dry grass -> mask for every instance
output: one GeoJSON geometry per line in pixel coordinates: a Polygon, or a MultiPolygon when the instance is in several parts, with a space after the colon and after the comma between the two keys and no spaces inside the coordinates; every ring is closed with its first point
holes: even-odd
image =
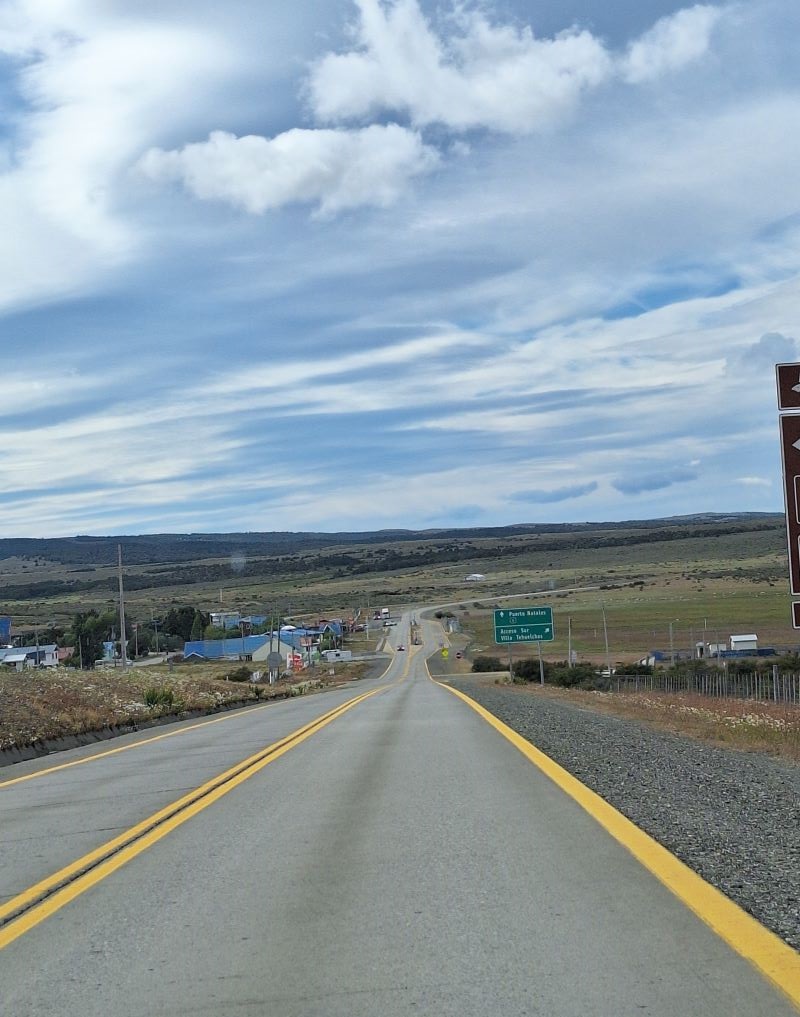
{"type": "Polygon", "coordinates": [[[175,715],[194,710],[210,711],[225,706],[286,695],[291,683],[311,678],[332,686],[362,676],[367,666],[364,662],[336,666],[335,675],[330,675],[328,668],[311,669],[273,687],[224,680],[224,675],[240,665],[229,663],[179,666],[170,671],[167,667],[155,667],[83,672],[68,670],[0,673],[0,749],[28,745],[47,739],[101,730],[108,727],[138,724],[165,715],[175,715]],[[170,702],[148,707],[146,701],[148,690],[160,690],[170,702]]]}
{"type": "Polygon", "coordinates": [[[717,699],[690,694],[656,696],[635,693],[618,697],[621,701],[613,708],[631,711],[628,715],[633,715],[654,725],[714,743],[745,750],[761,751],[795,760],[800,760],[800,708],[784,704],[767,703],[750,700],[717,699]],[[624,702],[629,699],[635,700],[628,706],[624,702]]]}
{"type": "Polygon", "coordinates": [[[689,694],[620,693],[559,689],[532,685],[508,687],[519,694],[544,695],[601,712],[638,721],[652,728],[687,736],[708,743],[746,751],[758,751],[789,760],[800,761],[800,707],[747,700],[721,699],[689,694]]]}

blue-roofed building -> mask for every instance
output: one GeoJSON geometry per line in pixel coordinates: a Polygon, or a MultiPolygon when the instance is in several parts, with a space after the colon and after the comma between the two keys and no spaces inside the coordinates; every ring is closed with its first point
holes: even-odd
{"type": "MultiPolygon", "coordinates": [[[[244,660],[265,661],[270,648],[270,633],[246,636],[233,635],[229,638],[216,640],[206,640],[186,641],[183,652],[184,660],[244,660]]],[[[277,632],[272,635],[272,651],[280,653],[284,660],[288,655],[301,652],[307,657],[307,648],[301,644],[299,638],[293,642],[286,637],[293,633],[282,632],[279,639],[277,632]]]]}
{"type": "Polygon", "coordinates": [[[183,654],[185,659],[219,660],[224,659],[244,659],[251,658],[254,652],[263,646],[270,639],[268,634],[246,636],[233,635],[229,638],[217,640],[190,640],[185,643],[183,654]]]}
{"type": "Polygon", "coordinates": [[[308,628],[304,628],[290,626],[286,627],[282,627],[280,631],[280,640],[288,644],[298,651],[306,649],[309,645],[308,640],[311,640],[310,646],[318,644],[321,635],[321,631],[318,627],[308,628]]]}

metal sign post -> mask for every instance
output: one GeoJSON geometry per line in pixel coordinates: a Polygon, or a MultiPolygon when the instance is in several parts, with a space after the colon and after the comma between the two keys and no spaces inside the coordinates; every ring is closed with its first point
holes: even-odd
{"type": "MultiPolygon", "coordinates": [[[[793,596],[800,596],[800,364],[776,364],[780,433],[789,566],[790,591],[793,596]]],[[[800,605],[796,601],[792,606],[792,623],[794,628],[800,628],[800,605]]]]}

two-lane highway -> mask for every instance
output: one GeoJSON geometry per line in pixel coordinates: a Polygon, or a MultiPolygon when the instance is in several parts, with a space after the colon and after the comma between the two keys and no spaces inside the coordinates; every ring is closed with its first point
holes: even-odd
{"type": "Polygon", "coordinates": [[[670,892],[591,816],[473,709],[428,677],[424,659],[442,641],[440,628],[423,623],[424,647],[411,647],[405,616],[390,638],[404,645],[384,679],[333,693],[250,710],[130,748],[51,772],[52,760],[5,771],[0,779],[0,818],[3,844],[2,899],[8,905],[28,888],[248,760],[257,760],[173,817],[165,831],[146,835],[89,871],[75,896],[55,908],[56,890],[18,935],[9,921],[0,960],[3,1012],[17,1016],[188,1014],[347,1017],[355,1015],[490,1015],[716,1017],[785,1017],[796,1012],[789,999],[670,892]]]}

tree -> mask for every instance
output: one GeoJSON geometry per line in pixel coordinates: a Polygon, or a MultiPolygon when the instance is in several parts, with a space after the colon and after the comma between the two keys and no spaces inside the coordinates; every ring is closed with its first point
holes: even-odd
{"type": "Polygon", "coordinates": [[[203,616],[199,610],[195,610],[192,626],[189,637],[192,641],[201,640],[202,641],[205,627],[203,616]]]}
{"type": "Polygon", "coordinates": [[[144,656],[150,652],[154,645],[154,631],[141,625],[140,625],[137,632],[132,632],[128,640],[128,659],[135,659],[135,655],[144,656]]]}
{"type": "Polygon", "coordinates": [[[171,607],[164,620],[163,631],[168,634],[179,636],[184,641],[194,638],[192,634],[196,614],[200,614],[203,620],[203,627],[209,624],[209,617],[192,606],[185,605],[177,609],[171,607]]]}
{"type": "Polygon", "coordinates": [[[116,616],[113,612],[100,615],[94,609],[88,612],[76,614],[72,627],[72,640],[75,647],[74,658],[78,662],[82,661],[84,669],[89,669],[93,667],[95,661],[103,656],[103,643],[112,637],[116,623],[116,616]]]}

